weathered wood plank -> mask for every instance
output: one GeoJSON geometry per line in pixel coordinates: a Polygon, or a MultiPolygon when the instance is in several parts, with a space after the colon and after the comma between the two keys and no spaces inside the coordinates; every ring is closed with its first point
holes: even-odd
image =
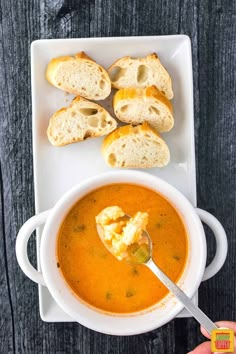
{"type": "MultiPolygon", "coordinates": [[[[226,318],[232,320],[236,320],[236,302],[235,285],[236,278],[230,276],[236,272],[235,255],[235,188],[235,169],[236,165],[235,142],[236,120],[232,117],[235,117],[235,95],[236,91],[235,72],[236,67],[235,62],[235,29],[235,3],[228,1],[217,1],[214,7],[211,1],[207,3],[201,2],[198,25],[199,37],[199,118],[198,141],[198,205],[209,211],[221,221],[225,228],[229,242],[229,253],[225,264],[219,275],[203,284],[200,291],[200,303],[203,309],[215,320],[226,318]],[[214,297],[214,301],[210,300],[214,297]]],[[[212,258],[213,251],[212,243],[209,252],[212,258]]]]}
{"type": "Polygon", "coordinates": [[[5,222],[4,207],[2,175],[1,164],[0,165],[0,271],[0,315],[0,351],[1,353],[8,352],[13,352],[15,345],[14,340],[15,336],[14,329],[14,318],[9,282],[9,277],[7,261],[6,252],[6,237],[4,224],[5,222]]]}
{"type": "MultiPolygon", "coordinates": [[[[234,255],[236,248],[234,240],[235,224],[235,138],[235,108],[233,104],[235,97],[235,33],[233,29],[235,22],[235,4],[229,0],[205,1],[190,0],[168,1],[116,1],[107,0],[81,1],[38,1],[31,2],[2,0],[0,6],[1,66],[0,73],[1,96],[0,105],[0,160],[2,168],[2,204],[0,209],[5,227],[0,228],[0,239],[1,295],[0,304],[4,314],[1,318],[0,327],[0,349],[1,353],[101,353],[176,353],[181,354],[189,351],[202,340],[198,325],[193,319],[175,320],[160,329],[139,336],[125,337],[115,337],[103,335],[89,330],[77,324],[46,324],[39,319],[37,287],[23,275],[16,263],[15,254],[15,239],[17,231],[24,221],[34,213],[31,125],[30,63],[29,49],[31,41],[40,38],[59,38],[105,36],[150,35],[185,33],[191,37],[193,58],[195,113],[195,129],[197,160],[198,204],[218,217],[225,226],[230,242],[229,255],[225,266],[219,275],[202,285],[200,291],[200,306],[215,320],[220,318],[235,319],[235,285],[236,281],[234,255]]],[[[35,262],[34,243],[31,242],[29,249],[32,258],[35,262]]],[[[210,258],[213,254],[214,245],[211,241],[209,248],[210,258]]]]}

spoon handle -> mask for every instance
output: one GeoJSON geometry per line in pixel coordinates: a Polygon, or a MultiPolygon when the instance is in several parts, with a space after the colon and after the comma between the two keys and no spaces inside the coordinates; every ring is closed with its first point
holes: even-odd
{"type": "Polygon", "coordinates": [[[169,277],[156,265],[152,259],[151,259],[145,264],[160,280],[178,299],[187,309],[200,324],[204,327],[207,332],[211,335],[212,330],[218,328],[192,301],[169,277]]]}

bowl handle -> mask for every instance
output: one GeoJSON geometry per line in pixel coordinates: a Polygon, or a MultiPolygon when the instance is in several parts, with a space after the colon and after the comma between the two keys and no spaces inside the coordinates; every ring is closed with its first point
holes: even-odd
{"type": "Polygon", "coordinates": [[[45,223],[49,215],[51,210],[48,210],[32,217],[25,222],[21,228],[17,236],[16,241],[16,255],[18,263],[22,270],[30,279],[39,284],[46,286],[46,284],[42,273],[34,268],[29,261],[27,251],[27,247],[28,241],[33,231],[40,225],[45,223]]]}
{"type": "Polygon", "coordinates": [[[227,255],[228,245],[227,241],[227,237],[224,229],[220,222],[216,219],[213,215],[206,211],[198,208],[196,208],[196,211],[201,220],[202,221],[208,225],[211,229],[214,235],[216,242],[216,253],[213,260],[212,261],[206,268],[202,279],[203,281],[208,279],[212,277],[220,270],[224,263],[227,255]]]}

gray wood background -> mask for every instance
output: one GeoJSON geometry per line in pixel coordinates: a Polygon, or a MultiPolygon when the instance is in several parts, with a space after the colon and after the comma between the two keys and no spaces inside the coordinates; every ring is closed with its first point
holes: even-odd
{"type": "MultiPolygon", "coordinates": [[[[0,100],[0,269],[0,353],[84,353],[100,354],[107,353],[129,353],[185,354],[204,339],[200,334],[198,324],[192,319],[177,319],[159,329],[142,335],[129,337],[113,337],[100,334],[73,323],[50,324],[42,322],[39,316],[37,286],[25,277],[17,264],[15,254],[15,238],[20,227],[34,212],[34,195],[32,158],[30,68],[30,45],[33,40],[44,38],[60,38],[108,36],[188,34],[192,42],[194,82],[196,154],[198,206],[211,212],[222,222],[227,232],[229,243],[229,252],[226,263],[218,275],[201,285],[199,293],[199,305],[214,320],[224,319],[235,320],[236,298],[235,293],[236,285],[235,198],[235,153],[235,109],[236,15],[235,2],[231,0],[136,0],[46,1],[0,0],[0,7],[0,83],[1,87],[0,100]]],[[[32,259],[35,263],[35,243],[31,241],[29,249],[32,259]]],[[[214,253],[214,242],[209,243],[209,260],[214,253]]]]}

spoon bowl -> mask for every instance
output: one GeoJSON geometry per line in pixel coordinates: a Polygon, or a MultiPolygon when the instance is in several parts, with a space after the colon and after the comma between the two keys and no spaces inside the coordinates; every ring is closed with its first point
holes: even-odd
{"type": "MultiPolygon", "coordinates": [[[[134,242],[130,245],[128,247],[125,253],[125,257],[123,254],[122,260],[130,264],[143,264],[147,263],[152,256],[152,244],[151,239],[147,231],[142,230],[142,236],[140,241],[138,242],[134,242]]],[[[101,224],[97,223],[96,225],[98,234],[100,238],[104,245],[108,250],[111,253],[116,257],[113,250],[112,245],[110,242],[106,241],[106,239],[104,236],[104,230],[101,224]]],[[[126,214],[122,217],[115,221],[122,222],[128,222],[131,217],[127,214],[126,214]]]]}

